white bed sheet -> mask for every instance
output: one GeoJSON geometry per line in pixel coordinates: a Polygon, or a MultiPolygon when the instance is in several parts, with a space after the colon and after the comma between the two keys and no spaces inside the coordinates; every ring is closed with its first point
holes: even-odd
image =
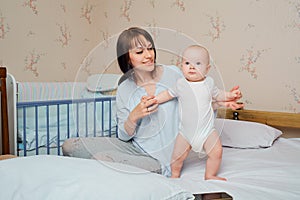
{"type": "Polygon", "coordinates": [[[175,182],[193,193],[222,192],[226,192],[232,196],[235,200],[256,199],[290,199],[300,199],[300,138],[287,139],[283,138],[280,138],[275,141],[272,147],[256,149],[244,149],[224,148],[222,164],[219,175],[228,179],[226,182],[213,180],[203,181],[205,165],[205,160],[199,161],[198,157],[195,153],[191,153],[185,163],[180,179],[172,179],[175,182]]]}
{"type": "Polygon", "coordinates": [[[256,199],[254,200],[283,199],[296,200],[300,199],[300,138],[288,139],[280,138],[274,142],[273,147],[256,149],[242,149],[224,148],[223,159],[219,175],[227,178],[229,181],[203,180],[205,165],[205,160],[199,160],[196,154],[191,153],[185,163],[180,179],[169,179],[156,174],[146,173],[143,171],[116,163],[111,163],[112,168],[105,166],[95,160],[83,159],[55,156],[33,156],[13,159],[5,161],[0,161],[0,199],[94,199],[97,197],[103,199],[166,199],[155,195],[172,196],[170,199],[190,199],[190,193],[226,192],[236,200],[241,200],[256,199]],[[129,195],[128,198],[124,198],[124,195],[129,195]]]}
{"type": "Polygon", "coordinates": [[[64,200],[117,200],[121,199],[130,200],[145,200],[143,199],[156,200],[162,199],[167,200],[188,200],[193,199],[193,195],[179,186],[173,183],[167,178],[161,175],[152,173],[138,168],[118,163],[101,162],[96,160],[75,158],[50,155],[41,155],[37,156],[22,157],[0,161],[0,200],[55,200],[59,199],[64,200]]]}

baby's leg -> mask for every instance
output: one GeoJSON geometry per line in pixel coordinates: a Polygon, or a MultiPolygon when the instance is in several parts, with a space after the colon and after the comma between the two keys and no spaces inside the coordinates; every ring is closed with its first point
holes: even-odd
{"type": "Polygon", "coordinates": [[[208,156],[206,164],[205,179],[206,180],[211,179],[222,180],[226,181],[226,179],[222,177],[218,177],[217,174],[221,163],[222,157],[222,145],[217,132],[215,131],[213,131],[208,137],[204,144],[204,148],[208,156]]]}
{"type": "Polygon", "coordinates": [[[171,178],[179,178],[180,176],[181,170],[183,165],[183,161],[185,160],[188,155],[190,150],[191,150],[191,147],[187,140],[179,133],[176,138],[176,139],[173,151],[172,158],[171,169],[172,173],[171,178]]]}

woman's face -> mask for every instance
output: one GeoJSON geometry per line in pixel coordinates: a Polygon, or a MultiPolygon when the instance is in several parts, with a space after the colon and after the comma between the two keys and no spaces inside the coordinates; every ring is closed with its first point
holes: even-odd
{"type": "Polygon", "coordinates": [[[134,69],[135,70],[148,71],[150,72],[154,70],[154,65],[155,55],[154,50],[152,46],[151,42],[147,41],[146,39],[142,37],[137,41],[135,41],[135,45],[132,46],[134,46],[129,52],[130,63],[134,69]]]}

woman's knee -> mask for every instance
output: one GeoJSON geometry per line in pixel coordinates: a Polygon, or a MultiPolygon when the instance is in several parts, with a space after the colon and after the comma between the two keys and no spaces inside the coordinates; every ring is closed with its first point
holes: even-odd
{"type": "Polygon", "coordinates": [[[65,140],[62,146],[62,151],[64,156],[72,156],[74,151],[74,147],[76,138],[70,138],[66,140],[65,140]]]}

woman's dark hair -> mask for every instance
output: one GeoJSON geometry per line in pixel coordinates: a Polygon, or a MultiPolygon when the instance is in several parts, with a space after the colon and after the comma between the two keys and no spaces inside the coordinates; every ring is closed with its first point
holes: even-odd
{"type": "Polygon", "coordinates": [[[152,47],[154,51],[154,62],[156,62],[156,51],[155,47],[154,42],[151,36],[146,30],[136,27],[132,27],[128,29],[123,31],[119,36],[117,43],[117,51],[118,63],[121,70],[124,74],[133,68],[130,62],[129,54],[129,50],[135,47],[134,45],[136,45],[141,44],[143,47],[143,40],[144,38],[152,44],[152,47]]]}

